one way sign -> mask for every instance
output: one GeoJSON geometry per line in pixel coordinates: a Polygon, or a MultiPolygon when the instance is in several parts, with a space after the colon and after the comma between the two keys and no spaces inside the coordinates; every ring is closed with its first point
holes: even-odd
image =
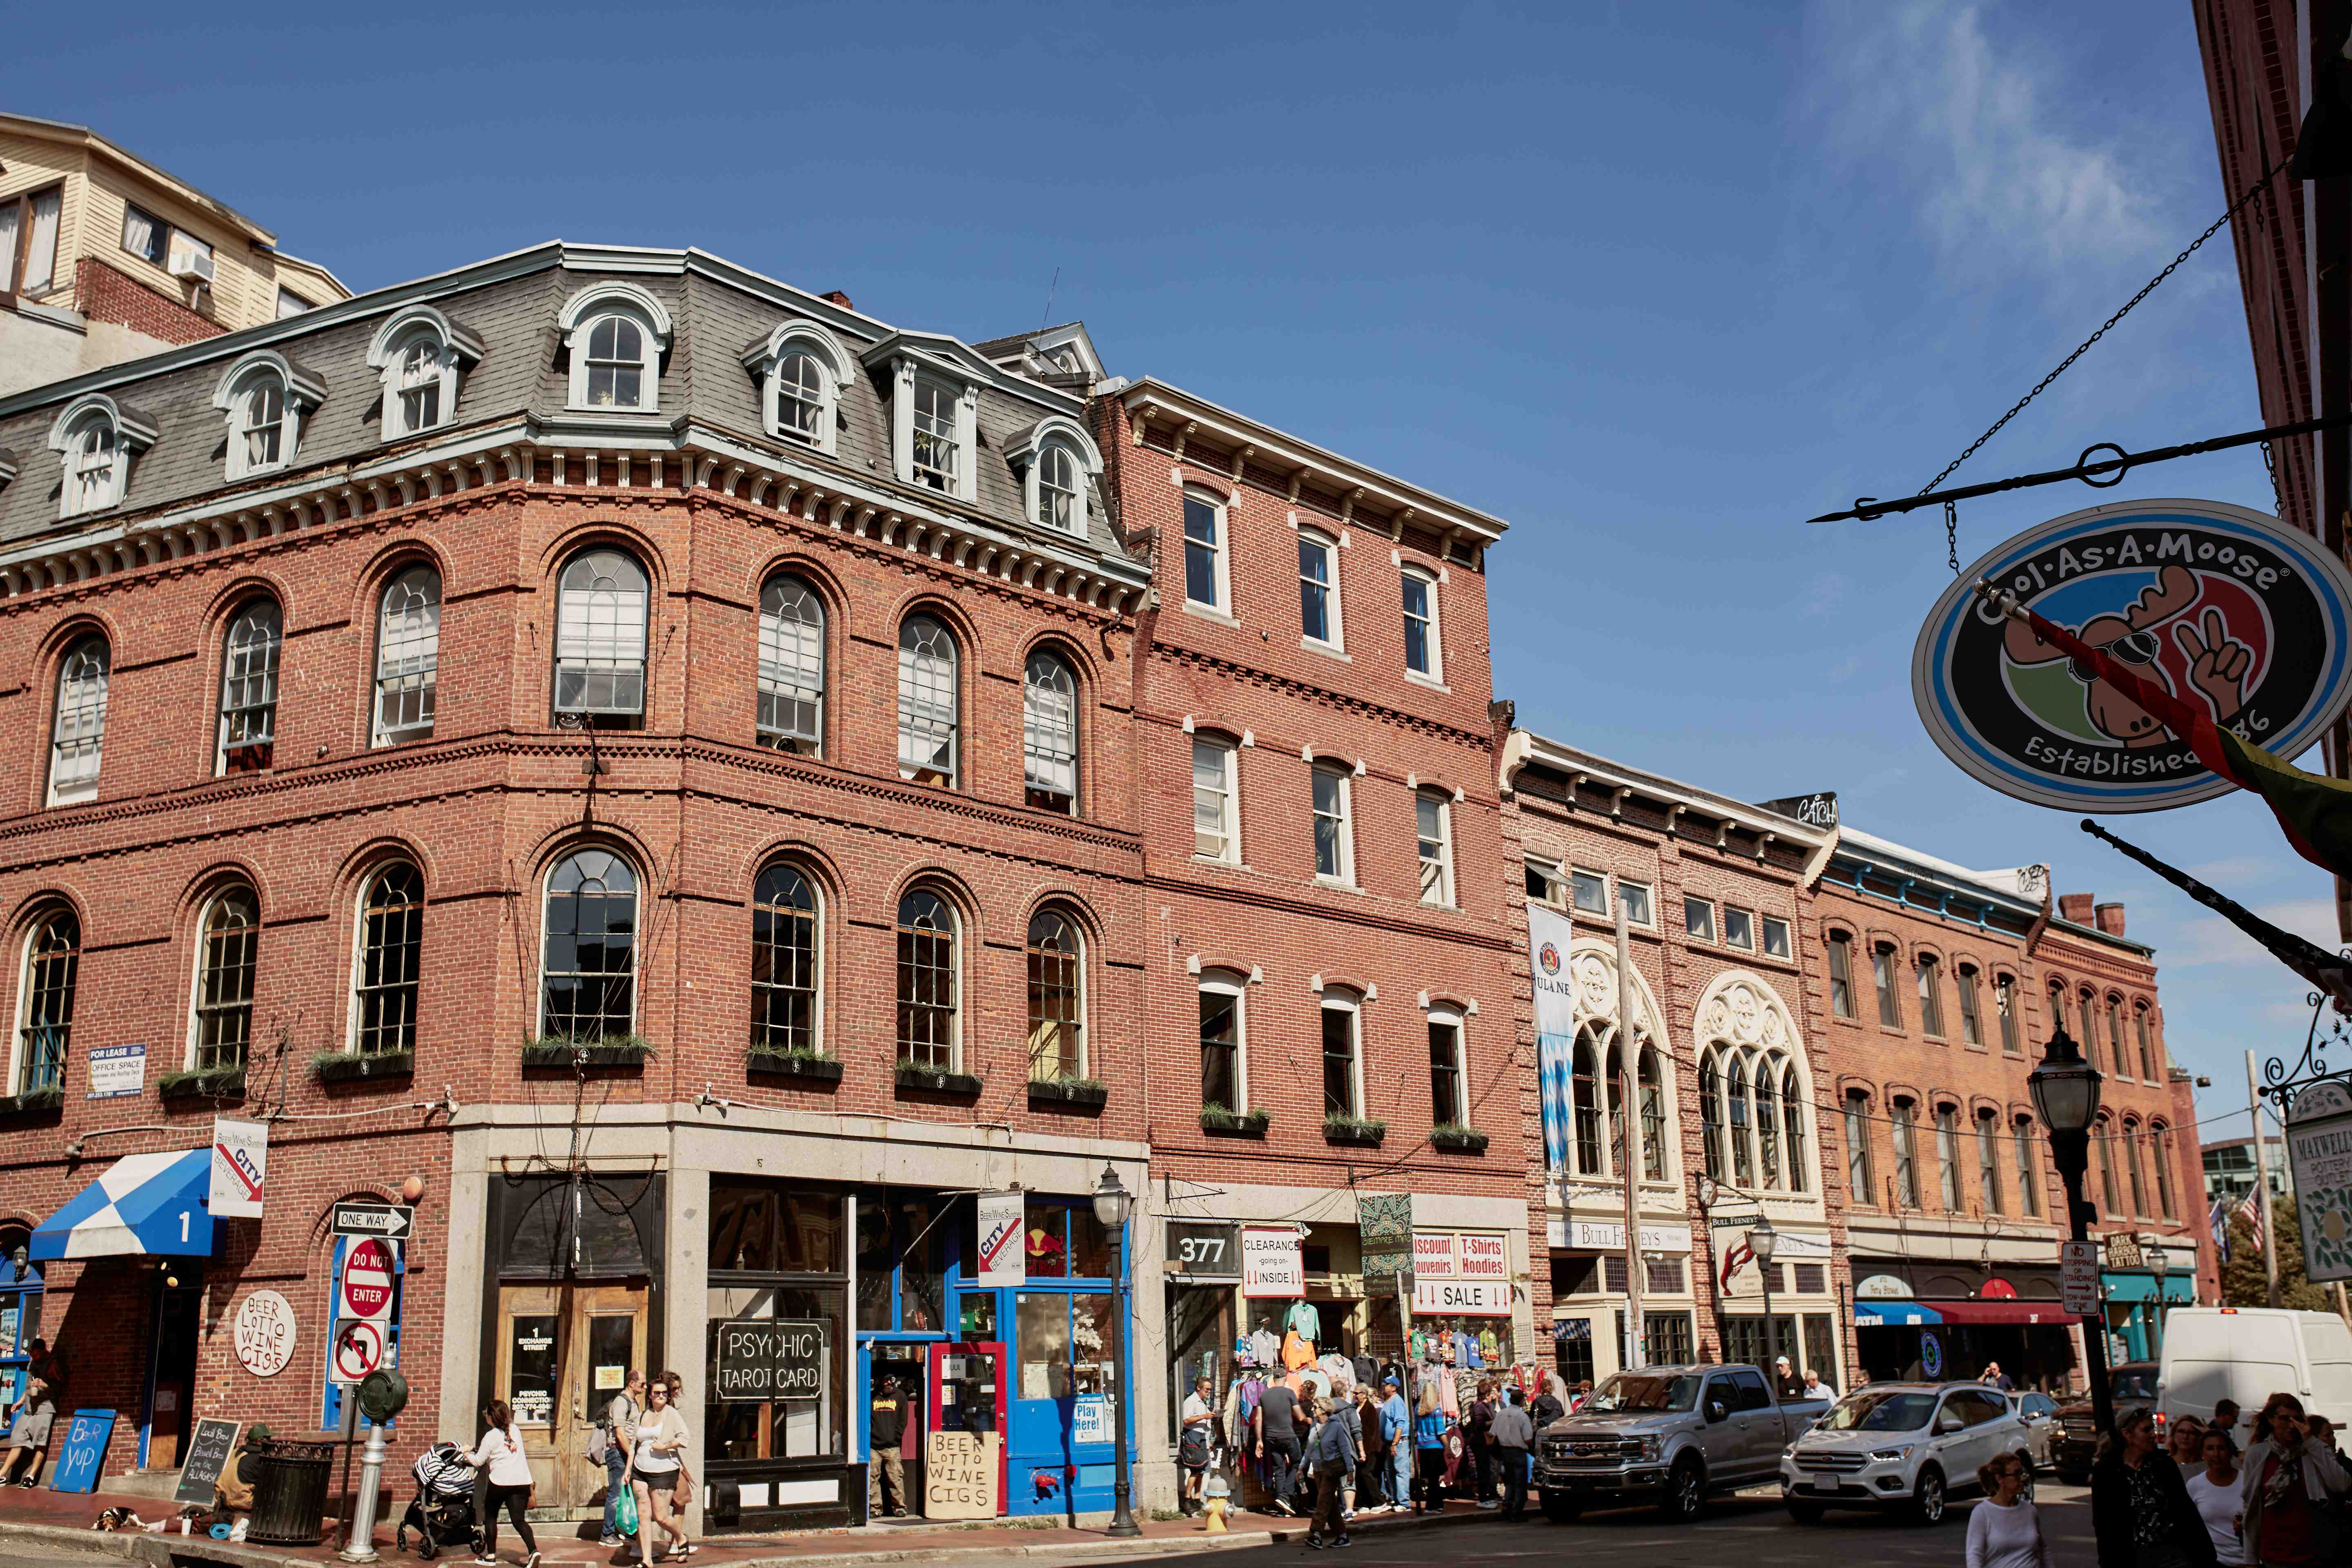
{"type": "Polygon", "coordinates": [[[338,1236],[361,1237],[396,1241],[406,1240],[413,1227],[414,1209],[410,1206],[346,1202],[336,1204],[333,1208],[331,1234],[338,1236]]]}

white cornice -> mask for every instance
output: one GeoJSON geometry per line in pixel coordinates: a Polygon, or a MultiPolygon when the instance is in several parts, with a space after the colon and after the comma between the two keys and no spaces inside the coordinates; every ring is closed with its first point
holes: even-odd
{"type": "Polygon", "coordinates": [[[1558,772],[1581,775],[1606,787],[1623,789],[1737,825],[1741,828],[1813,851],[1830,840],[1827,834],[1675,780],[1627,768],[1563,747],[1528,731],[1515,730],[1505,745],[1505,766],[1513,776],[1528,763],[1538,763],[1558,772]]]}

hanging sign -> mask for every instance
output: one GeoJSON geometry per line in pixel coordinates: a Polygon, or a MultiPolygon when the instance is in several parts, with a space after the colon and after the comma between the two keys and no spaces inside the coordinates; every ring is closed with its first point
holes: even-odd
{"type": "Polygon", "coordinates": [[[1457,1237],[1456,1251],[1460,1276],[1465,1279],[1509,1279],[1507,1240],[1502,1233],[1461,1233],[1457,1237]]]}
{"type": "Polygon", "coordinates": [[[1914,1292],[1909,1284],[1898,1277],[1884,1274],[1868,1276],[1855,1284],[1853,1293],[1857,1300],[1899,1300],[1913,1298],[1914,1292]]]}
{"type": "Polygon", "coordinates": [[[1545,904],[1530,902],[1527,906],[1529,929],[1531,974],[1533,979],[1536,1028],[1538,1036],[1554,1036],[1569,1040],[1575,1035],[1575,988],[1569,971],[1571,932],[1570,918],[1563,911],[1545,904]]]}
{"type": "Polygon", "coordinates": [[[213,1152],[207,1207],[212,1217],[260,1217],[263,1213],[263,1191],[268,1154],[268,1123],[215,1118],[213,1135],[213,1152]]]}
{"type": "Polygon", "coordinates": [[[252,1291],[240,1304],[234,1325],[234,1346],[240,1363],[252,1376],[270,1378],[284,1369],[291,1356],[297,1335],[295,1315],[286,1297],[274,1289],[252,1291]]]}
{"type": "Polygon", "coordinates": [[[1938,1380],[1943,1376],[1944,1365],[1943,1349],[1939,1337],[1934,1331],[1922,1329],[1920,1336],[1920,1363],[1923,1375],[1929,1380],[1938,1380]]]}
{"type": "Polygon", "coordinates": [[[1230,1221],[1170,1218],[1165,1224],[1165,1247],[1167,1261],[1190,1279],[1238,1279],[1241,1264],[1238,1225],[1230,1221]]]}
{"type": "Polygon", "coordinates": [[[1026,1278],[1024,1193],[1013,1192],[981,1192],[976,1200],[980,1260],[978,1286],[982,1289],[1018,1287],[1026,1278]]]}
{"type": "Polygon", "coordinates": [[[822,1397],[827,1363],[827,1324],[817,1321],[772,1320],[739,1320],[717,1324],[712,1396],[723,1402],[813,1401],[822,1397]]]}
{"type": "Polygon", "coordinates": [[[2352,1097],[2339,1082],[2320,1082],[2303,1090],[2296,1098],[2284,1131],[2288,1158],[2303,1242],[2306,1277],[2316,1283],[2352,1279],[2352,1097]]]}
{"type": "Polygon", "coordinates": [[[1299,1298],[1305,1295],[1305,1272],[1301,1236],[1294,1226],[1244,1227],[1242,1233],[1243,1289],[1244,1298],[1299,1298]]]}
{"type": "Polygon", "coordinates": [[[1938,600],[1917,637],[1913,664],[1914,698],[1932,739],[1963,772],[2018,799],[2067,810],[2156,811],[2211,798],[2233,787],[2200,763],[2189,744],[2115,689],[1985,603],[1971,590],[1979,577],[2213,714],[2218,723],[2284,758],[2300,755],[2352,699],[2352,575],[2313,540],[2257,511],[2208,500],[2168,500],[2112,504],[2070,514],[2018,535],[1970,564],[1938,600]]]}
{"type": "Polygon", "coordinates": [[[1413,1272],[1416,1279],[1452,1279],[1457,1275],[1457,1258],[1456,1237],[1452,1233],[1416,1231],[1412,1237],[1413,1272]]]}

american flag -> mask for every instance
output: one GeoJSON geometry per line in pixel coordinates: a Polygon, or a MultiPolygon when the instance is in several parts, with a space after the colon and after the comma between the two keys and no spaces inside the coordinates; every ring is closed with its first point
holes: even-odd
{"type": "Polygon", "coordinates": [[[2262,1189],[2259,1182],[2253,1188],[2250,1189],[2235,1211],[2238,1217],[2243,1219],[2251,1232],[2251,1245],[2257,1255],[2264,1251],[2263,1221],[2260,1199],[2262,1189]]]}
{"type": "Polygon", "coordinates": [[[2232,1201],[2225,1192],[2214,1199],[2209,1210],[2208,1226],[2216,1249],[2217,1261],[2225,1264],[2230,1261],[2231,1251],[2229,1222],[2234,1208],[2232,1201]]]}

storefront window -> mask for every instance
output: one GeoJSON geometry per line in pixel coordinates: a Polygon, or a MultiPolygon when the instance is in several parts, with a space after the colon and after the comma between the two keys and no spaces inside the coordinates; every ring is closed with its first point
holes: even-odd
{"type": "Polygon", "coordinates": [[[1020,1296],[1017,1306],[1019,1381],[1016,1397],[1026,1400],[1058,1399],[1070,1395],[1070,1298],[1058,1293],[1032,1293],[1020,1296]]]}
{"type": "Polygon", "coordinates": [[[841,1404],[843,1344],[840,1288],[837,1284],[794,1288],[747,1287],[712,1289],[706,1350],[709,1375],[704,1444],[710,1459],[838,1459],[845,1453],[845,1433],[841,1404]],[[722,1324],[772,1320],[793,1329],[770,1342],[744,1340],[740,1334],[722,1348],[722,1324]],[[730,1389],[776,1394],[782,1384],[782,1397],[727,1397],[730,1389]]]}
{"type": "Polygon", "coordinates": [[[714,1271],[839,1273],[842,1269],[841,1199],[835,1193],[783,1190],[760,1184],[733,1184],[714,1180],[711,1186],[709,1268],[714,1271]]]}
{"type": "MultiPolygon", "coordinates": [[[[1643,1319],[1644,1363],[1650,1365],[1686,1365],[1696,1361],[1691,1313],[1672,1311],[1645,1311],[1643,1319]]],[[[1616,1316],[1616,1342],[1621,1356],[1625,1338],[1625,1313],[1619,1311],[1616,1316]]]]}
{"type": "Polygon", "coordinates": [[[1594,1362],[1591,1340],[1591,1321],[1588,1318],[1559,1319],[1554,1325],[1556,1338],[1555,1366],[1559,1375],[1572,1392],[1581,1383],[1592,1381],[1594,1377],[1594,1362]]]}
{"type": "Polygon", "coordinates": [[[1113,1295],[1107,1293],[1075,1294],[1070,1298],[1074,1392],[1080,1394],[1105,1394],[1115,1387],[1110,1351],[1113,1335],[1113,1295]]]}
{"type": "Polygon", "coordinates": [[[1117,1273],[1117,1251],[1114,1239],[1095,1216],[1090,1205],[1041,1199],[1026,1205],[1026,1274],[1029,1279],[1110,1278],[1117,1273]]]}

